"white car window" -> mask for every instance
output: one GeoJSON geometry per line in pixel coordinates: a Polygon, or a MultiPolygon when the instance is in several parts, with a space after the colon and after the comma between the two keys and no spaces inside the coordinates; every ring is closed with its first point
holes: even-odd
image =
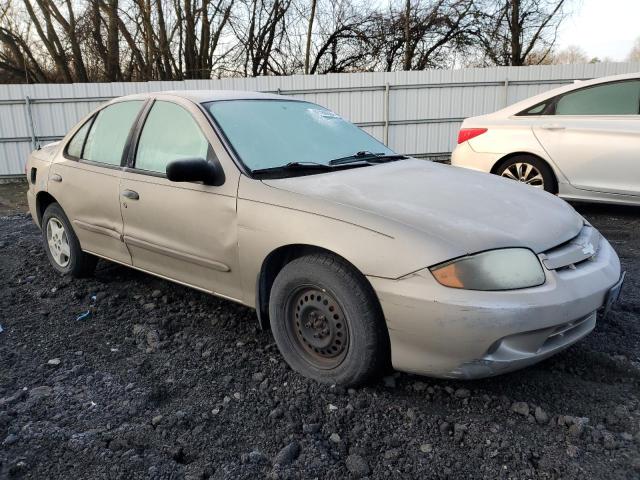
{"type": "Polygon", "coordinates": [[[557,100],[555,111],[555,115],[638,115],[640,107],[640,81],[628,81],[624,82],[617,82],[583,89],[564,95],[557,100]]]}
{"type": "Polygon", "coordinates": [[[99,112],[87,137],[82,157],[84,159],[107,164],[120,166],[123,152],[129,133],[144,101],[125,101],[116,103],[105,108],[99,112]]]}
{"type": "Polygon", "coordinates": [[[191,114],[179,105],[163,101],[156,101],[153,106],[145,122],[137,148],[135,167],[142,170],[165,173],[167,164],[173,161],[184,159],[208,159],[209,144],[191,114]]]}

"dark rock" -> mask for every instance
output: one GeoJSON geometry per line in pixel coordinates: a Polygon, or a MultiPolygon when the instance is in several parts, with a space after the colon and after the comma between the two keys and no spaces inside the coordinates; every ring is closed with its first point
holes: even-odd
{"type": "Polygon", "coordinates": [[[370,474],[370,468],[366,460],[362,456],[354,454],[350,454],[347,458],[345,463],[348,471],[356,478],[360,478],[366,476],[370,474]]]}
{"type": "Polygon", "coordinates": [[[536,422],[541,425],[545,425],[549,422],[549,418],[547,414],[542,408],[538,406],[535,410],[534,414],[536,422]]]}
{"type": "Polygon", "coordinates": [[[516,402],[512,404],[511,409],[514,412],[524,416],[528,416],[529,414],[529,406],[527,402],[516,402]]]}
{"type": "Polygon", "coordinates": [[[460,388],[455,391],[455,396],[458,398],[462,399],[469,398],[471,394],[471,393],[468,389],[460,388]]]}
{"type": "Polygon", "coordinates": [[[251,451],[248,455],[248,460],[250,463],[259,464],[268,463],[268,458],[262,453],[260,451],[254,450],[255,451],[251,451]]]}
{"type": "Polygon", "coordinates": [[[300,446],[297,441],[293,441],[279,451],[274,460],[272,464],[284,465],[288,465],[297,459],[300,453],[300,446]]]}

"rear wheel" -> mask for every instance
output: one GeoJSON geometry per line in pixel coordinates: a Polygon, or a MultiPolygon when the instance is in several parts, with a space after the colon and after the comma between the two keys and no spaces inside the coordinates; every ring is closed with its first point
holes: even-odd
{"type": "Polygon", "coordinates": [[[387,366],[389,357],[388,336],[383,316],[374,293],[364,277],[344,261],[327,254],[318,254],[299,258],[286,265],[277,276],[272,287],[269,308],[271,326],[277,345],[288,364],[296,371],[319,382],[346,385],[358,385],[372,379],[387,366]]]}
{"type": "Polygon", "coordinates": [[[46,209],[42,217],[42,233],[46,252],[52,266],[60,273],[64,275],[70,274],[76,277],[83,277],[91,275],[95,269],[97,258],[82,251],[77,237],[74,232],[66,215],[58,203],[51,203],[46,209]]]}
{"type": "Polygon", "coordinates": [[[537,188],[545,190],[551,193],[557,193],[557,182],[554,173],[547,163],[539,158],[532,155],[518,155],[511,158],[501,164],[496,170],[496,174],[531,186],[537,188]]]}

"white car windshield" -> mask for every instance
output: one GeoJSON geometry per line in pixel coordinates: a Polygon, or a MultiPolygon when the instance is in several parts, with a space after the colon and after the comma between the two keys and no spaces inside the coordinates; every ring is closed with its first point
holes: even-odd
{"type": "Polygon", "coordinates": [[[340,159],[351,156],[362,157],[369,154],[382,156],[394,154],[390,149],[362,130],[329,110],[311,103],[287,100],[229,100],[209,102],[205,105],[245,166],[252,171],[276,168],[292,164],[315,164],[328,165],[331,160],[340,159]]]}

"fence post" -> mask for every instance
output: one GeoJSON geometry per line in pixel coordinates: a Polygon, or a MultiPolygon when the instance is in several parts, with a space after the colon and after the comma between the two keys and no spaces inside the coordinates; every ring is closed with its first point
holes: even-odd
{"type": "Polygon", "coordinates": [[[31,101],[29,96],[25,96],[25,106],[27,114],[31,140],[31,145],[34,150],[38,148],[38,144],[35,132],[31,107],[31,101]]]}
{"type": "Polygon", "coordinates": [[[507,107],[509,104],[508,96],[509,82],[508,78],[505,78],[504,83],[504,107],[507,107]]]}
{"type": "Polygon", "coordinates": [[[388,81],[385,85],[384,100],[384,144],[388,147],[389,139],[389,107],[390,87],[388,81]]]}

